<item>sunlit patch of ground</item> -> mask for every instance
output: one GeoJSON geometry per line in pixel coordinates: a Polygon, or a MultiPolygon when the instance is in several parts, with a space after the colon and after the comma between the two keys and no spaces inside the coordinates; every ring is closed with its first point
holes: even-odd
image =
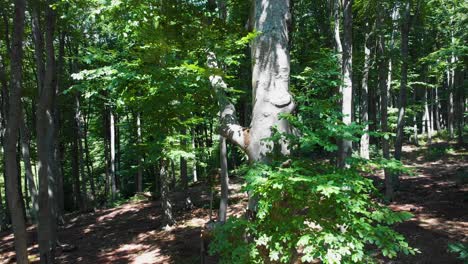
{"type": "MultiPolygon", "coordinates": [[[[414,176],[402,175],[400,189],[396,196],[395,201],[389,205],[394,211],[407,211],[415,215],[412,219],[397,226],[397,230],[405,235],[413,247],[419,248],[422,253],[415,256],[399,256],[397,260],[393,260],[391,263],[430,263],[439,264],[462,263],[455,255],[446,251],[449,243],[459,242],[468,243],[468,184],[461,178],[468,177],[465,173],[468,166],[468,153],[465,147],[456,146],[439,143],[431,148],[439,148],[443,150],[450,149],[446,152],[436,153],[428,161],[428,148],[409,146],[404,147],[403,163],[414,170],[414,176]]],[[[378,177],[383,179],[383,175],[379,172],[378,177]]],[[[390,263],[390,260],[385,260],[384,263],[390,263]]]]}
{"type": "MultiPolygon", "coordinates": [[[[76,249],[69,252],[57,251],[57,263],[82,263],[86,264],[103,263],[133,263],[137,264],[170,263],[200,263],[200,230],[209,220],[210,211],[209,204],[210,194],[207,187],[202,184],[197,184],[190,188],[190,195],[195,206],[191,211],[182,210],[183,202],[181,193],[174,193],[172,199],[179,201],[174,205],[177,225],[167,229],[160,225],[161,213],[159,201],[151,201],[133,202],[109,209],[100,209],[90,213],[82,214],[73,213],[67,216],[66,223],[59,231],[59,242],[76,246],[76,249]]],[[[231,205],[227,214],[241,216],[244,210],[246,201],[246,194],[240,191],[242,184],[234,181],[231,185],[231,205]]],[[[13,234],[5,232],[0,234],[0,263],[14,263],[13,234]]],[[[30,245],[29,250],[31,263],[39,263],[37,241],[37,237],[34,225],[28,229],[30,245]]],[[[216,219],[216,207],[212,212],[212,218],[216,219]]],[[[216,263],[213,258],[207,263],[216,263]]]]}

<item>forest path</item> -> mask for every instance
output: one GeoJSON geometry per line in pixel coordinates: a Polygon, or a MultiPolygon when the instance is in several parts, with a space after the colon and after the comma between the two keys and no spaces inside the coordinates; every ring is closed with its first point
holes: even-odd
{"type": "Polygon", "coordinates": [[[393,261],[385,261],[385,263],[409,263],[413,264],[424,263],[444,264],[457,263],[462,263],[455,254],[448,252],[447,248],[450,243],[460,242],[468,243],[468,154],[466,146],[462,147],[445,143],[437,143],[427,147],[404,146],[403,163],[414,170],[414,176],[402,176],[400,189],[390,207],[398,211],[408,211],[415,215],[412,219],[397,226],[397,230],[406,236],[411,246],[418,248],[422,253],[415,256],[403,256],[393,261]]]}

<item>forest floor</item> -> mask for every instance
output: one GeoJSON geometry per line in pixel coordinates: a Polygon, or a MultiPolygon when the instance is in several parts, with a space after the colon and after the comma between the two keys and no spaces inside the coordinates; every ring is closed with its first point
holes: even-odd
{"type": "MultiPolygon", "coordinates": [[[[200,263],[200,248],[201,244],[200,233],[202,226],[209,221],[209,209],[210,193],[202,183],[190,187],[190,192],[195,208],[190,211],[183,210],[183,193],[176,193],[173,198],[180,202],[175,207],[177,223],[176,227],[166,228],[160,225],[161,209],[158,201],[145,201],[131,202],[115,208],[98,210],[85,214],[70,214],[66,216],[66,225],[60,228],[59,235],[60,242],[76,246],[76,248],[68,252],[57,252],[58,263],[83,263],[87,264],[108,263],[180,263],[185,264],[200,263]]],[[[419,249],[422,253],[415,256],[400,256],[394,260],[381,259],[381,263],[431,263],[438,264],[461,263],[454,254],[447,252],[447,244],[455,242],[468,242],[468,153],[466,149],[440,143],[432,145],[430,149],[405,146],[403,162],[414,170],[415,176],[403,176],[400,190],[390,205],[393,210],[408,211],[414,214],[414,218],[395,228],[407,237],[411,245],[419,249]]],[[[242,215],[245,207],[246,197],[241,191],[241,183],[237,180],[231,187],[229,215],[242,215]]],[[[14,263],[13,237],[10,232],[0,233],[0,263],[14,263]]],[[[34,227],[28,229],[30,245],[30,258],[33,263],[38,263],[37,238],[34,227]]],[[[375,179],[381,184],[382,175],[376,175],[375,179]]],[[[215,263],[215,259],[208,259],[207,263],[215,263]]]]}

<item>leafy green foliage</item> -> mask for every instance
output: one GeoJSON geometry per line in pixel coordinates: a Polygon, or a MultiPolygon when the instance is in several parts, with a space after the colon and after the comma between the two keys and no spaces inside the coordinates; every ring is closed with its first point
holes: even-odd
{"type": "Polygon", "coordinates": [[[465,264],[468,263],[468,244],[458,243],[453,243],[448,245],[448,251],[453,253],[457,254],[459,259],[463,261],[465,264]]]}
{"type": "Polygon", "coordinates": [[[391,225],[411,218],[411,214],[404,212],[394,212],[373,200],[376,190],[370,181],[352,170],[340,170],[328,165],[315,163],[308,160],[295,160],[290,168],[285,168],[258,164],[251,169],[246,176],[248,183],[246,189],[259,199],[256,218],[251,222],[241,219],[233,219],[216,231],[215,240],[210,249],[212,253],[219,253],[223,263],[290,263],[293,259],[300,258],[302,262],[320,260],[324,263],[361,263],[369,260],[373,249],[378,249],[385,257],[393,258],[400,252],[414,255],[417,251],[409,246],[402,236],[391,229],[391,225]]]}

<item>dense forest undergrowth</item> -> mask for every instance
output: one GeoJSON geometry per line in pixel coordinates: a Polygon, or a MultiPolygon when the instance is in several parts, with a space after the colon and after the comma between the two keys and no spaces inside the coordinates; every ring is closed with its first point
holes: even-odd
{"type": "MultiPolygon", "coordinates": [[[[136,263],[140,264],[161,263],[200,263],[201,237],[201,230],[210,219],[210,190],[205,183],[199,182],[189,188],[190,196],[198,199],[193,200],[194,208],[184,211],[184,202],[182,193],[174,193],[176,225],[167,229],[161,224],[161,201],[140,199],[110,209],[97,209],[93,212],[83,214],[73,213],[66,215],[66,225],[60,227],[59,239],[65,246],[64,252],[60,252],[57,258],[60,263],[136,263]]],[[[401,187],[390,206],[392,210],[410,212],[414,215],[409,221],[396,225],[396,230],[405,235],[411,245],[419,249],[421,253],[414,256],[406,256],[402,255],[391,261],[377,254],[377,258],[380,263],[403,263],[407,264],[430,263],[462,263],[457,254],[449,251],[449,244],[467,243],[468,225],[468,205],[467,201],[468,183],[468,149],[466,145],[449,144],[440,142],[426,147],[404,146],[403,162],[413,171],[413,175],[403,175],[401,179],[401,187]]],[[[230,202],[228,216],[244,214],[247,194],[241,191],[244,180],[232,176],[230,180],[230,202]]],[[[4,231],[0,236],[0,263],[14,263],[13,233],[4,231]]],[[[28,230],[29,252],[32,263],[39,263],[37,239],[34,226],[30,226],[28,230]]],[[[383,176],[377,172],[367,176],[374,179],[376,186],[383,186],[383,176]]],[[[216,257],[207,257],[206,263],[217,263],[216,257]]],[[[217,209],[212,211],[212,219],[216,218],[217,209]]]]}

